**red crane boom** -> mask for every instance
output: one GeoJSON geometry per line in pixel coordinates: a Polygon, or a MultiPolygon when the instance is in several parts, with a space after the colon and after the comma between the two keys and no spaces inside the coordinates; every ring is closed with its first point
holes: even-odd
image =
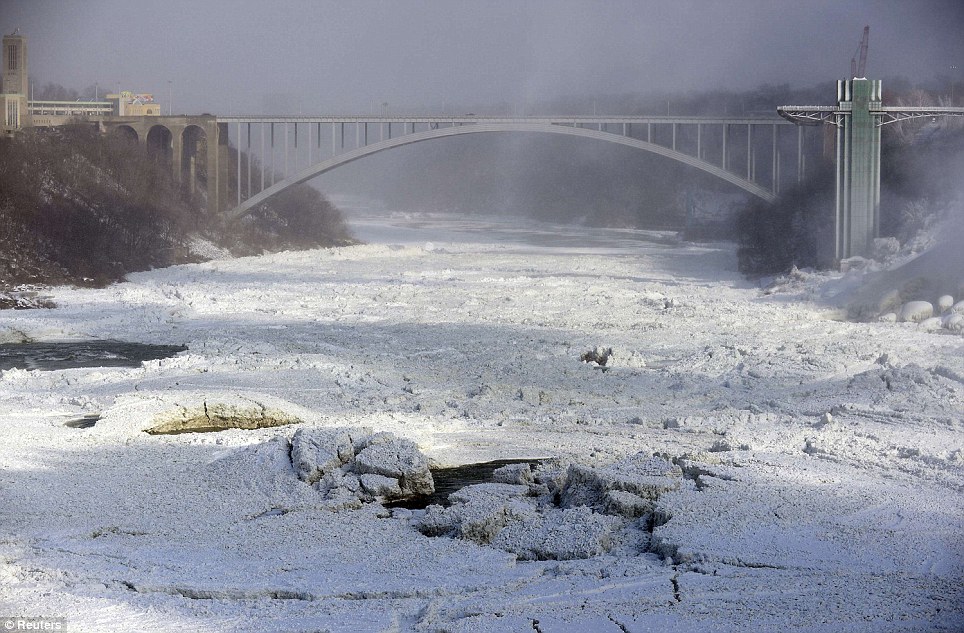
{"type": "Polygon", "coordinates": [[[864,27],[862,37],[854,56],[851,61],[851,75],[853,78],[864,77],[869,43],[869,25],[864,27]]]}

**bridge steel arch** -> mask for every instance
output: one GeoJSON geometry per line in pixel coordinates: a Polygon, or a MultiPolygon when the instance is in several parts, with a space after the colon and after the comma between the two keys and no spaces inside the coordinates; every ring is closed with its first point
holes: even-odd
{"type": "Polygon", "coordinates": [[[768,202],[776,200],[774,193],[756,183],[736,175],[718,166],[701,159],[655,143],[614,133],[562,124],[542,123],[507,123],[473,123],[412,133],[363,146],[343,153],[310,166],[301,171],[266,188],[226,213],[226,218],[232,221],[242,218],[267,199],[296,184],[300,184],[343,165],[389,149],[439,138],[469,134],[517,132],[559,134],[599,140],[639,149],[672,159],[701,170],[724,180],[768,202]]]}

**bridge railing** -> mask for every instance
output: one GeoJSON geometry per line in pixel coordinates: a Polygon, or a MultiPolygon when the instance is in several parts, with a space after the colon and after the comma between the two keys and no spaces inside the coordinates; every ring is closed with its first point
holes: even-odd
{"type": "Polygon", "coordinates": [[[31,115],[44,116],[93,116],[110,115],[113,111],[113,104],[109,102],[96,102],[41,100],[29,100],[28,109],[31,115]]]}

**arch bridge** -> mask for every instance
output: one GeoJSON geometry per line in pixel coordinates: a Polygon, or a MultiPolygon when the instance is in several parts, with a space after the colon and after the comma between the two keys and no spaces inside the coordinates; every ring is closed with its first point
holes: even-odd
{"type": "Polygon", "coordinates": [[[530,133],[567,135],[631,147],[669,158],[709,173],[763,199],[773,201],[782,183],[781,170],[788,171],[783,163],[788,162],[798,181],[804,175],[803,136],[799,128],[794,135],[780,134],[780,130],[793,124],[776,116],[716,117],[631,116],[501,117],[468,115],[456,116],[217,116],[217,122],[223,137],[233,136],[232,144],[239,149],[230,175],[236,190],[230,204],[225,200],[222,207],[229,219],[240,219],[272,195],[350,162],[397,147],[442,138],[479,133],[530,133]]]}
{"type": "Polygon", "coordinates": [[[775,116],[709,117],[639,116],[502,117],[467,115],[453,116],[239,116],[97,117],[101,128],[143,144],[157,156],[170,162],[175,180],[190,194],[197,193],[199,165],[204,164],[208,213],[223,213],[231,220],[239,219],[270,197],[290,187],[364,157],[401,146],[465,134],[494,133],[531,133],[567,135],[631,147],[669,158],[706,172],[765,200],[773,202],[785,183],[804,180],[807,156],[802,126],[827,124],[836,127],[836,196],[835,259],[868,254],[879,231],[880,163],[880,128],[912,118],[963,117],[964,107],[893,107],[881,105],[881,81],[858,78],[838,81],[837,106],[780,106],[775,116]],[[783,126],[797,126],[794,134],[781,133],[783,126]],[[206,140],[206,151],[200,156],[201,140],[206,140]]]}

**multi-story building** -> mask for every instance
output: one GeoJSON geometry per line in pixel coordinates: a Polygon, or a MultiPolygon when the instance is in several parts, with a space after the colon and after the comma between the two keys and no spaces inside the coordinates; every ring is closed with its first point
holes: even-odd
{"type": "Polygon", "coordinates": [[[153,95],[145,93],[136,94],[130,91],[123,91],[118,94],[107,94],[105,98],[114,105],[112,114],[116,116],[160,116],[161,112],[160,104],[154,102],[153,95]]]}

